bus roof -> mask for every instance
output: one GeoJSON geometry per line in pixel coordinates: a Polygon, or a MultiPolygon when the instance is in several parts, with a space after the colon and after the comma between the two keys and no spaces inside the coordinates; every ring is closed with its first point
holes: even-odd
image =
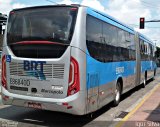
{"type": "MultiPolygon", "coordinates": [[[[99,18],[102,20],[104,20],[103,17],[110,19],[108,20],[110,20],[109,24],[110,23],[113,25],[118,26],[115,24],[118,24],[128,29],[127,31],[130,32],[134,33],[134,29],[131,27],[127,25],[126,25],[123,23],[119,21],[113,17],[108,15],[105,13],[99,11],[92,8],[88,7],[88,13],[94,16],[94,12],[95,12],[100,15],[103,16],[99,18]],[[93,12],[92,13],[92,11],[93,11],[93,12]]],[[[108,21],[107,20],[107,22],[108,22],[108,21]]],[[[125,30],[126,30],[126,29],[125,28],[125,30]]]]}
{"type": "MultiPolygon", "coordinates": [[[[31,9],[40,8],[53,7],[79,7],[83,5],[74,4],[69,5],[63,4],[58,4],[56,5],[49,5],[35,6],[27,7],[15,9],[11,10],[13,11],[24,10],[31,9]]],[[[84,7],[85,6],[83,6],[83,7],[84,7]]]]}

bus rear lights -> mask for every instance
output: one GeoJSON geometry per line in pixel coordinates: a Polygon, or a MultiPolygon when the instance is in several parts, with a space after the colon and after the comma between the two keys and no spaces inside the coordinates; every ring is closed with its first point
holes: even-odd
{"type": "Polygon", "coordinates": [[[70,8],[71,11],[76,11],[78,9],[76,8],[70,8]]]}
{"type": "Polygon", "coordinates": [[[44,41],[19,41],[21,42],[16,42],[16,44],[21,44],[25,45],[32,44],[30,45],[38,44],[36,45],[47,44],[51,44],[62,45],[64,45],[58,42],[44,41]]]}
{"type": "Polygon", "coordinates": [[[61,104],[64,106],[68,106],[68,103],[65,102],[61,104]]]}
{"type": "Polygon", "coordinates": [[[67,102],[62,103],[62,105],[66,107],[68,108],[66,109],[70,109],[74,107],[70,106],[67,102]]]}
{"type": "Polygon", "coordinates": [[[80,76],[79,71],[79,66],[77,61],[72,56],[71,58],[70,68],[69,75],[69,81],[68,94],[67,95],[69,96],[74,94],[78,92],[79,90],[80,92],[80,79],[79,74],[80,76]]]}
{"type": "Polygon", "coordinates": [[[12,15],[16,13],[13,11],[10,12],[11,16],[12,15]]]}
{"type": "Polygon", "coordinates": [[[76,89],[74,89],[70,91],[71,96],[72,95],[76,93],[76,89]]]}
{"type": "Polygon", "coordinates": [[[6,89],[7,89],[7,85],[6,74],[6,57],[7,56],[3,55],[2,60],[2,67],[1,76],[1,80],[2,86],[6,89]]]}
{"type": "Polygon", "coordinates": [[[67,109],[69,109],[74,108],[72,106],[68,106],[67,109]]]}
{"type": "Polygon", "coordinates": [[[1,98],[5,101],[7,101],[9,98],[9,96],[4,96],[1,98]]]}

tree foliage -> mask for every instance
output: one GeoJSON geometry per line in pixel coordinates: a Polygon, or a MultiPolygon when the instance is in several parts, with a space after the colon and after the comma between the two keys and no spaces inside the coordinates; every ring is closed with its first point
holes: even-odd
{"type": "Polygon", "coordinates": [[[155,57],[158,58],[160,58],[160,47],[156,47],[155,57]]]}

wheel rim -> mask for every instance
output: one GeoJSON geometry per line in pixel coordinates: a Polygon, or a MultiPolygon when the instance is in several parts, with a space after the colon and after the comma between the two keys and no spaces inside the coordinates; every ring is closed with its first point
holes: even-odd
{"type": "Polygon", "coordinates": [[[143,82],[145,87],[146,83],[146,77],[144,77],[144,81],[143,82]]]}
{"type": "Polygon", "coordinates": [[[116,94],[115,100],[118,102],[120,98],[120,91],[119,84],[117,84],[117,87],[115,92],[116,94]]]}
{"type": "Polygon", "coordinates": [[[144,78],[144,85],[146,85],[146,80],[144,78]]]}

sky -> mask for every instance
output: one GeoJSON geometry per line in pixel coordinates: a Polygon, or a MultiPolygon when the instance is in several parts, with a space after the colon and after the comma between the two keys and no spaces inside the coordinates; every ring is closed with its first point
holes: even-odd
{"type": "Polygon", "coordinates": [[[21,8],[30,6],[49,5],[58,3],[59,4],[80,4],[84,5],[89,6],[105,13],[113,17],[130,26],[134,28],[135,30],[140,32],[146,36],[155,43],[156,43],[156,45],[160,47],[160,22],[149,23],[145,23],[145,28],[144,30],[140,30],[139,27],[139,18],[144,16],[146,21],[155,20],[160,20],[160,0],[0,0],[0,13],[7,14],[8,16],[9,11],[10,11],[15,8],[21,8]]]}

